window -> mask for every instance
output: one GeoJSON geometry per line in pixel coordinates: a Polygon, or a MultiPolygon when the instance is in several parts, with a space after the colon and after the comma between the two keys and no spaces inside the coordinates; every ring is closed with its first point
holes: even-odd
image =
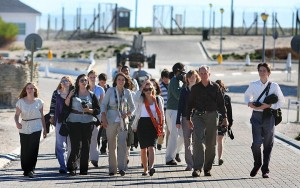
{"type": "Polygon", "coordinates": [[[18,27],[19,33],[19,35],[25,35],[26,33],[26,23],[13,23],[18,27]]]}
{"type": "Polygon", "coordinates": [[[122,17],[128,17],[128,12],[120,12],[119,16],[122,17]]]}

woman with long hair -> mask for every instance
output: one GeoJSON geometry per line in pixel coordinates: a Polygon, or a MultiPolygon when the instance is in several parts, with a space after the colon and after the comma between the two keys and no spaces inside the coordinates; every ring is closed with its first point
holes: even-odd
{"type": "Polygon", "coordinates": [[[191,149],[192,143],[192,136],[193,130],[189,128],[188,121],[186,120],[187,110],[187,102],[191,89],[196,83],[200,82],[200,78],[196,70],[190,70],[186,75],[186,80],[187,86],[181,90],[179,100],[178,106],[178,110],[176,122],[176,127],[178,128],[182,127],[183,133],[184,142],[185,150],[185,160],[187,164],[186,171],[191,171],[193,167],[193,157],[191,149]]]}
{"type": "Polygon", "coordinates": [[[21,166],[23,171],[24,171],[23,175],[30,178],[34,178],[34,172],[37,160],[39,148],[40,139],[42,128],[43,130],[43,137],[46,138],[47,134],[45,121],[43,113],[43,101],[38,98],[38,90],[34,83],[27,83],[20,93],[19,99],[16,104],[16,110],[14,118],[16,125],[19,130],[20,139],[21,147],[21,166]],[[22,120],[19,122],[20,114],[22,120]]]}
{"type": "Polygon", "coordinates": [[[82,74],[77,77],[75,84],[75,89],[70,92],[65,101],[65,105],[69,107],[70,113],[66,120],[67,124],[69,128],[69,135],[71,142],[71,152],[67,164],[67,168],[72,176],[76,175],[77,165],[77,161],[80,160],[80,175],[87,175],[88,170],[89,154],[90,145],[93,126],[95,124],[96,120],[95,116],[99,114],[100,109],[98,100],[94,93],[90,91],[90,86],[89,88],[87,77],[85,74],[82,74]]]}
{"type": "MultiPolygon", "coordinates": [[[[66,168],[67,162],[67,146],[69,141],[67,141],[67,137],[65,136],[60,135],[59,133],[63,119],[63,115],[62,111],[65,101],[66,98],[69,93],[71,87],[72,89],[73,85],[73,81],[71,77],[69,76],[63,76],[60,81],[56,89],[53,93],[52,98],[52,100],[55,100],[55,108],[50,108],[52,113],[53,111],[54,113],[53,119],[52,121],[55,126],[56,139],[55,148],[55,153],[58,160],[60,166],[59,171],[59,173],[67,173],[67,166],[66,168]]],[[[53,104],[53,101],[50,103],[53,104]]]]}
{"type": "Polygon", "coordinates": [[[133,130],[137,132],[138,139],[140,144],[141,152],[141,159],[144,170],[142,174],[144,176],[148,175],[152,176],[155,172],[154,164],[155,162],[155,148],[157,141],[158,136],[163,135],[164,113],[163,98],[160,96],[156,96],[156,91],[151,81],[146,79],[142,85],[136,95],[137,106],[136,115],[133,124],[133,130]]]}
{"type": "MultiPolygon", "coordinates": [[[[227,111],[227,115],[228,123],[229,123],[228,128],[232,128],[231,127],[233,123],[232,113],[231,98],[227,95],[224,93],[228,91],[228,90],[222,80],[216,80],[216,82],[219,86],[222,93],[224,97],[225,106],[227,111]]],[[[218,161],[219,165],[221,165],[225,162],[224,161],[222,157],[224,144],[223,143],[224,139],[224,135],[226,135],[227,129],[221,126],[218,127],[217,140],[217,145],[218,157],[218,161]]],[[[220,117],[218,118],[220,118],[219,123],[224,118],[220,117]]]]}
{"type": "Polygon", "coordinates": [[[126,174],[127,166],[127,138],[128,130],[129,118],[135,110],[135,106],[133,100],[131,91],[129,89],[131,85],[130,79],[123,73],[119,73],[114,77],[113,87],[109,88],[106,93],[104,98],[101,104],[101,118],[103,127],[106,128],[106,133],[108,142],[109,158],[109,175],[115,175],[117,172],[117,167],[120,175],[123,176],[126,174]],[[117,156],[116,153],[116,148],[117,150],[117,156]]]}

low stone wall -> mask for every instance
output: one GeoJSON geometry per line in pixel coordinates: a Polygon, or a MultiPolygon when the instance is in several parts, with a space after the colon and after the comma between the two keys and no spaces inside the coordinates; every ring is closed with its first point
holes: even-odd
{"type": "MultiPolygon", "coordinates": [[[[29,65],[26,63],[19,61],[18,62],[14,60],[0,60],[0,107],[3,108],[8,108],[15,107],[16,102],[21,91],[25,85],[26,83],[30,82],[31,71],[29,65]]],[[[34,67],[33,82],[37,84],[38,80],[38,72],[37,65],[34,67]]]]}

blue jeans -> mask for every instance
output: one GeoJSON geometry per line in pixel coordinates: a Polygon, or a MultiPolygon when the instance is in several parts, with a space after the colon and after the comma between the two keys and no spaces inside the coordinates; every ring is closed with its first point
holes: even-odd
{"type": "Polygon", "coordinates": [[[269,164],[274,141],[274,127],[275,123],[274,118],[273,116],[266,117],[265,116],[263,120],[263,112],[261,112],[253,111],[250,121],[252,125],[252,130],[253,142],[251,147],[254,159],[254,167],[260,168],[262,164],[261,173],[269,173],[269,164]],[[262,163],[261,150],[261,146],[263,143],[263,163],[262,163]]]}
{"type": "Polygon", "coordinates": [[[55,150],[56,156],[58,160],[60,166],[60,170],[64,170],[67,171],[66,165],[67,163],[67,137],[65,136],[61,136],[59,133],[59,131],[61,127],[61,123],[58,123],[57,121],[56,126],[55,132],[56,134],[56,139],[55,150]]]}

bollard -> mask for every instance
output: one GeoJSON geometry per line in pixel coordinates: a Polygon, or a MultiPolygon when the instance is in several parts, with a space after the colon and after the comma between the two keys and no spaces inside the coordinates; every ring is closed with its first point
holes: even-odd
{"type": "Polygon", "coordinates": [[[219,54],[217,58],[217,60],[218,64],[222,64],[223,58],[222,59],[222,54],[219,54]]]}
{"type": "Polygon", "coordinates": [[[247,54],[246,57],[246,66],[250,66],[250,62],[251,63],[249,54],[247,54]]]}

